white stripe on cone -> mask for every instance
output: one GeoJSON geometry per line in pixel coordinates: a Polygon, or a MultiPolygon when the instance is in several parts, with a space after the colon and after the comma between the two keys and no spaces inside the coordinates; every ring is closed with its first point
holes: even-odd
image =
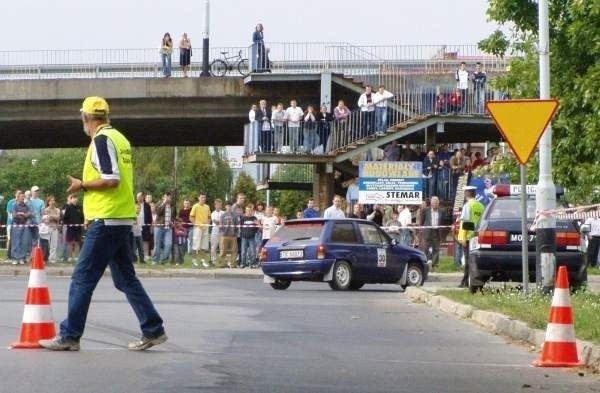
{"type": "Polygon", "coordinates": [[[551,342],[576,342],[574,328],[572,324],[548,323],[546,332],[545,341],[546,343],[551,342]]]}
{"type": "Polygon", "coordinates": [[[554,293],[552,300],[552,307],[571,307],[571,301],[570,296],[569,289],[557,288],[555,288],[554,293]]]}
{"type": "Polygon", "coordinates": [[[46,274],[45,270],[37,269],[32,269],[30,272],[29,280],[28,285],[29,288],[38,288],[47,287],[47,283],[46,274]]]}
{"type": "Polygon", "coordinates": [[[24,309],[22,323],[54,323],[53,317],[51,305],[29,305],[25,304],[24,309]]]}

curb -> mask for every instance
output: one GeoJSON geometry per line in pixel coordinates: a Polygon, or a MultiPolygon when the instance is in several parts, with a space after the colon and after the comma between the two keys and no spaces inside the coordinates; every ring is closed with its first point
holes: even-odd
{"type": "MultiPolygon", "coordinates": [[[[253,271],[246,271],[239,269],[212,269],[208,270],[194,269],[187,269],[166,269],[162,270],[154,269],[136,269],[136,276],[143,278],[206,278],[211,279],[234,278],[247,278],[262,279],[263,275],[261,270],[257,269],[253,271]]],[[[30,270],[28,266],[18,268],[5,266],[0,268],[0,276],[20,277],[21,276],[28,277],[30,270]]],[[[73,271],[73,267],[50,267],[46,265],[45,270],[47,276],[60,277],[70,277],[73,271]]],[[[102,276],[111,276],[110,270],[108,267],[102,276]]]]}
{"type": "MultiPolygon", "coordinates": [[[[483,327],[490,332],[507,337],[517,341],[531,345],[538,353],[545,339],[545,331],[529,327],[526,323],[511,318],[503,314],[495,312],[481,310],[477,309],[472,306],[456,302],[443,296],[428,292],[418,287],[408,287],[404,293],[408,296],[411,301],[418,303],[424,303],[446,313],[455,315],[461,319],[469,320],[483,327]]],[[[589,368],[595,372],[600,371],[600,346],[594,343],[577,339],[576,342],[578,351],[582,365],[589,368]]]]}

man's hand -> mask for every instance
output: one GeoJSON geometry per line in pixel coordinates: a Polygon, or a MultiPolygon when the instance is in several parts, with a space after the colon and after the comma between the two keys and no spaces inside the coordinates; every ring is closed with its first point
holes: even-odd
{"type": "Polygon", "coordinates": [[[76,192],[82,189],[82,180],[73,177],[69,175],[67,177],[70,183],[69,188],[68,186],[67,193],[69,194],[75,192],[76,192]]]}

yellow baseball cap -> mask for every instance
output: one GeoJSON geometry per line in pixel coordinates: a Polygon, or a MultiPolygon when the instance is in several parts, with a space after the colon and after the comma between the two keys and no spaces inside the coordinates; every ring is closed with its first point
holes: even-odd
{"type": "Polygon", "coordinates": [[[105,116],[109,114],[109,106],[104,98],[95,96],[85,98],[83,102],[82,107],[80,111],[87,114],[101,116],[105,116]]]}

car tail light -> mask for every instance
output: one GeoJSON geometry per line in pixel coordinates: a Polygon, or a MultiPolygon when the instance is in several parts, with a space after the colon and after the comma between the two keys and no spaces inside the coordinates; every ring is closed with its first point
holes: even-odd
{"type": "Polygon", "coordinates": [[[325,259],[325,247],[324,245],[321,245],[317,246],[317,259],[325,259]]]}
{"type": "Polygon", "coordinates": [[[508,237],[508,233],[505,231],[494,231],[488,230],[490,231],[481,231],[478,235],[478,242],[481,246],[481,244],[496,245],[503,245],[507,244],[508,237]]]}
{"type": "Polygon", "coordinates": [[[267,249],[264,247],[262,247],[260,251],[259,260],[261,262],[265,262],[267,259],[267,249]]]}
{"type": "Polygon", "coordinates": [[[580,234],[577,232],[556,232],[556,243],[557,247],[578,248],[580,245],[580,234]],[[572,245],[574,247],[568,247],[572,245]]]}

